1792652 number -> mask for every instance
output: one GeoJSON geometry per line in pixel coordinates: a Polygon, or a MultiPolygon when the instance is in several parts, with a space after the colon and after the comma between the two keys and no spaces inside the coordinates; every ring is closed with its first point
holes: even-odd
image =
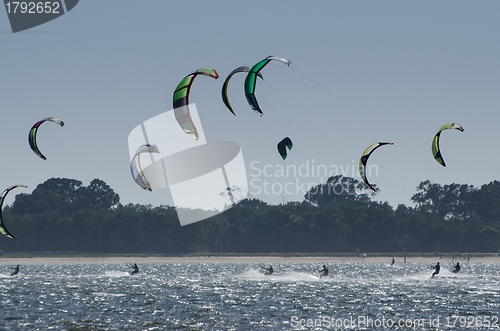
{"type": "Polygon", "coordinates": [[[500,327],[499,320],[499,316],[462,316],[452,315],[447,317],[446,318],[446,322],[445,326],[452,328],[472,328],[499,329],[500,327]]]}
{"type": "Polygon", "coordinates": [[[59,14],[60,6],[60,2],[7,2],[6,6],[8,14],[14,13],[31,14],[40,14],[44,13],[49,14],[59,14]]]}

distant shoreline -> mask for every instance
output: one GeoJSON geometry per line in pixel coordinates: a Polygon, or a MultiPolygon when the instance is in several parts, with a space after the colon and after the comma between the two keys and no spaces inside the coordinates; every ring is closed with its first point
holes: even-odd
{"type": "MultiPolygon", "coordinates": [[[[151,263],[187,263],[272,263],[276,264],[287,263],[318,263],[322,264],[326,263],[390,263],[394,257],[396,264],[404,264],[404,258],[402,254],[372,254],[366,253],[366,257],[359,257],[354,254],[347,255],[313,254],[254,254],[250,255],[246,254],[205,254],[170,256],[146,255],[102,256],[48,256],[16,257],[16,256],[0,258],[0,265],[15,265],[66,264],[111,264],[134,263],[142,264],[151,263]]],[[[500,256],[492,253],[474,254],[468,254],[465,259],[463,253],[457,253],[455,254],[407,254],[406,263],[434,263],[438,261],[448,262],[457,261],[463,263],[467,262],[474,263],[500,263],[500,256]]]]}

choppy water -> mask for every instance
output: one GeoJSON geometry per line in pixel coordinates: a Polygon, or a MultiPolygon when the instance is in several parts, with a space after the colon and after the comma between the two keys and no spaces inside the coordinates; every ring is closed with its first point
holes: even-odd
{"type": "Polygon", "coordinates": [[[396,264],[350,263],[328,264],[331,276],[327,279],[318,279],[318,271],[322,266],[318,264],[274,264],[274,276],[264,276],[259,264],[141,264],[139,274],[130,277],[127,265],[107,264],[67,265],[22,265],[19,275],[10,277],[10,266],[0,266],[0,330],[289,330],[293,329],[312,330],[333,329],[350,330],[372,329],[415,330],[500,329],[500,264],[484,264],[464,263],[459,274],[450,273],[451,263],[444,263],[440,274],[431,280],[430,264],[396,264]]]}

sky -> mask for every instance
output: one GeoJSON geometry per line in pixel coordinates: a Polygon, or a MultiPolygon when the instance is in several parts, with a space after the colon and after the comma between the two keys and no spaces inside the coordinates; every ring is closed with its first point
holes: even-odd
{"type": "Polygon", "coordinates": [[[231,141],[240,145],[246,168],[249,196],[274,204],[302,200],[309,186],[323,182],[331,175],[340,174],[358,178],[358,162],[363,151],[373,143],[385,141],[395,143],[377,150],[369,160],[372,170],[368,179],[381,190],[373,199],[387,202],[395,207],[399,204],[412,205],[411,198],[420,182],[426,180],[444,185],[454,183],[480,186],[497,179],[500,155],[497,151],[500,98],[500,46],[498,42],[500,1],[441,1],[437,2],[383,1],[256,1],[82,0],[72,11],[50,22],[22,32],[12,33],[6,11],[0,11],[0,91],[2,120],[0,124],[2,167],[0,186],[27,185],[27,189],[18,188],[16,193],[31,193],[37,185],[53,177],[77,179],[87,186],[95,177],[103,180],[119,195],[122,204],[174,205],[169,189],[142,190],[133,180],[130,171],[128,136],[133,129],[149,119],[172,109],[172,92],[186,75],[199,68],[214,68],[221,78],[197,77],[191,89],[190,101],[196,105],[207,141],[231,141]],[[236,117],[222,103],[221,88],[225,78],[235,68],[244,65],[250,66],[270,55],[282,56],[292,62],[290,66],[274,60],[261,71],[265,79],[257,81],[256,96],[264,114],[261,118],[249,107],[243,91],[244,73],[231,78],[228,95],[236,117]],[[459,123],[466,131],[448,130],[441,135],[441,150],[447,166],[442,168],[431,156],[431,142],[438,129],[449,121],[459,123]],[[38,144],[47,161],[40,159],[30,150],[27,137],[33,123],[45,117],[61,118],[65,127],[46,122],[38,131],[38,144]],[[276,144],[287,135],[295,144],[284,162],[277,153],[276,144]]]}

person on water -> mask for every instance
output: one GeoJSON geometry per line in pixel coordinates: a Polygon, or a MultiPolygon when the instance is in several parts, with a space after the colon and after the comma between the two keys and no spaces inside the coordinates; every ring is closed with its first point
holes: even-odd
{"type": "Polygon", "coordinates": [[[432,273],[432,278],[437,274],[439,274],[440,270],[440,265],[438,261],[436,265],[434,268],[435,270],[433,274],[432,273]]]}
{"type": "Polygon", "coordinates": [[[327,277],[329,272],[327,267],[325,266],[327,265],[323,265],[323,269],[319,272],[321,272],[320,278],[325,277],[327,277]]]}
{"type": "Polygon", "coordinates": [[[10,269],[14,270],[11,274],[11,276],[17,275],[19,272],[19,270],[20,266],[18,264],[17,266],[10,269]]]}
{"type": "Polygon", "coordinates": [[[261,267],[266,270],[265,276],[266,275],[272,275],[274,271],[272,266],[268,267],[270,268],[261,267]]]}
{"type": "Polygon", "coordinates": [[[137,264],[133,264],[135,265],[131,266],[132,270],[130,273],[130,275],[133,275],[138,273],[139,271],[137,264]]]}
{"type": "Polygon", "coordinates": [[[392,260],[391,267],[393,264],[394,266],[395,260],[393,257],[392,260]]]}
{"type": "Polygon", "coordinates": [[[458,273],[461,267],[459,264],[459,263],[458,261],[455,265],[454,263],[454,270],[453,268],[452,273],[458,273]]]}

